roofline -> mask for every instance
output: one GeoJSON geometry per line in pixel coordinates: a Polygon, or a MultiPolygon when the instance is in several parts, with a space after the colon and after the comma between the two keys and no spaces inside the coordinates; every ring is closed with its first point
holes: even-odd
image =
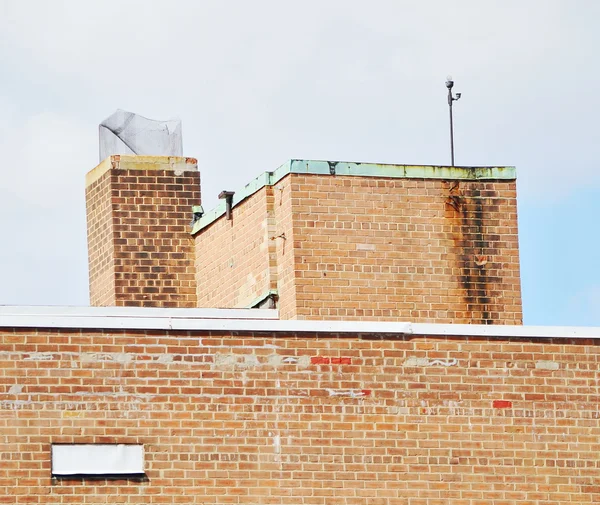
{"type": "MultiPolygon", "coordinates": [[[[249,183],[242,189],[235,192],[231,205],[234,207],[264,187],[274,185],[290,173],[303,174],[342,176],[353,176],[391,178],[435,179],[450,180],[516,180],[516,170],[514,166],[483,166],[479,167],[465,166],[413,165],[351,162],[291,159],[272,172],[264,172],[249,183]]],[[[191,234],[194,235],[224,215],[226,211],[226,201],[221,201],[216,207],[203,215],[193,226],[191,234]]]]}
{"type": "Polygon", "coordinates": [[[102,177],[105,173],[111,170],[157,170],[173,171],[176,175],[180,175],[185,172],[194,171],[198,171],[197,159],[189,157],[173,156],[133,155],[124,155],[111,155],[106,158],[86,174],[85,185],[86,188],[102,177]]]}
{"type": "Polygon", "coordinates": [[[277,320],[277,311],[270,309],[176,309],[120,307],[46,307],[0,306],[0,328],[42,328],[127,330],[229,331],[266,332],[279,334],[292,333],[310,333],[318,336],[333,333],[339,334],[433,336],[521,338],[600,339],[600,327],[491,325],[437,324],[402,322],[296,320],[277,320]]]}

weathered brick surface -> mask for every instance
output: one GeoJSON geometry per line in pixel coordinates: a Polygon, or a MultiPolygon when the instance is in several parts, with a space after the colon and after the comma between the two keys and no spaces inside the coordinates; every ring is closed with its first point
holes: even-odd
{"type": "Polygon", "coordinates": [[[114,258],[114,233],[111,194],[111,179],[110,172],[106,172],[103,176],[86,188],[86,205],[88,229],[88,248],[90,253],[88,257],[89,269],[90,302],[92,306],[112,306],[116,304],[115,293],[114,258]]]}
{"type": "Polygon", "coordinates": [[[297,311],[296,291],[295,287],[296,277],[296,255],[295,251],[297,244],[295,237],[294,218],[292,207],[292,191],[291,178],[287,177],[274,186],[274,227],[276,231],[275,235],[279,237],[275,242],[276,247],[274,259],[277,265],[277,287],[279,295],[277,308],[281,319],[295,319],[297,311]],[[285,240],[280,236],[285,235],[285,240]]]}
{"type": "Polygon", "coordinates": [[[597,340],[406,337],[336,335],[179,332],[62,331],[18,330],[0,332],[0,503],[77,504],[89,503],[174,504],[349,504],[467,505],[592,504],[600,501],[600,423],[598,374],[600,355],[597,340]],[[68,443],[141,443],[145,446],[148,481],[51,481],[51,443],[68,443]]]}
{"type": "Polygon", "coordinates": [[[231,221],[222,216],[195,236],[196,260],[196,277],[199,307],[226,307],[246,308],[273,290],[286,294],[278,300],[281,318],[292,318],[296,314],[294,285],[295,271],[291,187],[288,177],[275,186],[264,187],[233,208],[231,221]]]}
{"type": "Polygon", "coordinates": [[[271,239],[272,230],[269,222],[272,214],[272,188],[266,186],[233,209],[231,221],[222,217],[198,235],[195,243],[196,253],[196,276],[198,307],[247,307],[277,286],[276,272],[272,271],[270,264],[274,243],[271,239]]]}
{"type": "Polygon", "coordinates": [[[90,269],[90,296],[92,305],[192,307],[197,306],[194,262],[194,243],[189,234],[192,214],[191,207],[200,203],[200,184],[198,171],[150,170],[126,170],[113,168],[86,189],[86,199],[88,203],[88,242],[90,269]]]}
{"type": "Polygon", "coordinates": [[[277,285],[281,318],[288,319],[401,320],[446,323],[518,324],[522,322],[515,181],[456,181],[289,174],[273,187],[261,190],[235,208],[233,222],[221,218],[196,235],[197,273],[200,306],[210,306],[216,299],[219,306],[242,307],[250,298],[249,285],[258,286],[253,295],[268,285],[277,285]],[[279,237],[275,240],[275,250],[269,247],[269,236],[279,237]],[[269,189],[273,197],[271,209],[267,197],[269,189]]]}
{"type": "Polygon", "coordinates": [[[522,324],[517,224],[516,186],[514,181],[488,181],[482,182],[330,176],[292,174],[292,207],[296,261],[295,270],[297,319],[394,319],[445,323],[522,324]]]}

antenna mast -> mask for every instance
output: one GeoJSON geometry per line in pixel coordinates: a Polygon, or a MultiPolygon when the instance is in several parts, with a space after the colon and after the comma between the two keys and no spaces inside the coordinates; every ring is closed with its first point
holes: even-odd
{"type": "Polygon", "coordinates": [[[461,97],[461,93],[456,93],[456,96],[453,96],[452,89],[454,85],[454,81],[452,80],[452,76],[448,76],[446,82],[446,86],[448,89],[448,100],[450,120],[450,137],[451,159],[451,166],[454,166],[454,149],[453,126],[453,101],[458,101],[461,97]]]}

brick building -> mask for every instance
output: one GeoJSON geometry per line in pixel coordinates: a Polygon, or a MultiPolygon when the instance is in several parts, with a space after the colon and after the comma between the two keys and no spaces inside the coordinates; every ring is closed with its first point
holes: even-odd
{"type": "Polygon", "coordinates": [[[87,175],[91,308],[0,307],[0,503],[271,504],[384,504],[439,505],[599,503],[600,495],[599,328],[521,327],[515,172],[511,167],[424,167],[304,161],[294,160],[225,196],[218,209],[202,213],[197,162],[190,158],[112,156],[87,175]]]}
{"type": "Polygon", "coordinates": [[[190,227],[193,205],[200,205],[199,182],[196,159],[186,158],[111,156],[87,175],[91,305],[249,308],[275,302],[283,319],[378,320],[453,323],[522,324],[518,247],[515,169],[511,167],[450,167],[387,165],[292,160],[274,171],[261,175],[214,210],[203,215],[190,227]]]}

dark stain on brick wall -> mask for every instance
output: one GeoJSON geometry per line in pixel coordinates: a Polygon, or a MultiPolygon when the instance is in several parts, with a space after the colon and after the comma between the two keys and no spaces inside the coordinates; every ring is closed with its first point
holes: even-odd
{"type": "Polygon", "coordinates": [[[498,235],[486,235],[486,214],[498,209],[494,202],[498,194],[492,189],[486,191],[484,182],[463,183],[462,189],[459,182],[453,182],[449,188],[449,193],[446,200],[447,205],[452,208],[453,218],[457,221],[453,227],[453,241],[458,250],[459,276],[460,283],[465,293],[464,298],[473,323],[478,324],[491,324],[495,323],[490,307],[493,303],[493,296],[497,294],[491,291],[491,284],[502,282],[498,275],[490,275],[491,271],[496,273],[499,266],[492,262],[498,252],[497,247],[498,235]]]}

